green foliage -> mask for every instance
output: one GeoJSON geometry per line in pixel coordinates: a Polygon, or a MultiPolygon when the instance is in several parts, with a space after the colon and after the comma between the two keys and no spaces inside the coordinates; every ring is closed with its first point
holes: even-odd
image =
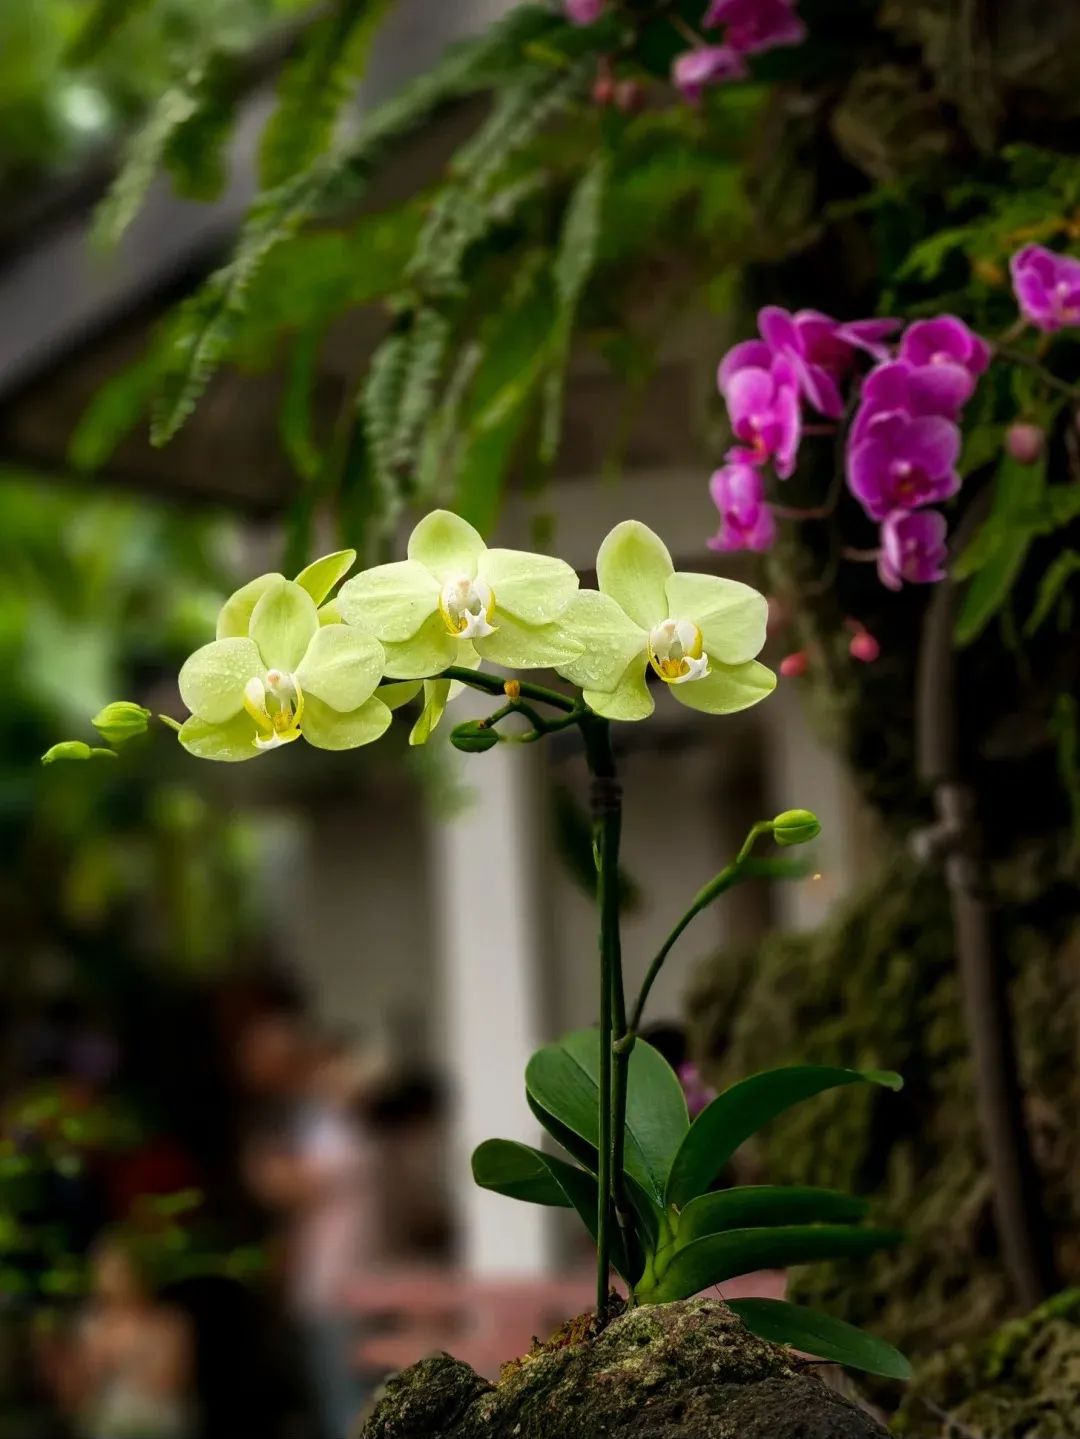
{"type": "Polygon", "coordinates": [[[263,187],[273,188],[307,167],[330,147],[337,118],[366,65],[379,27],[391,8],[394,0],[339,0],[328,15],[311,28],[295,58],[284,68],[279,84],[277,105],[263,133],[260,157],[260,177],[263,187]]]}
{"type": "Polygon", "coordinates": [[[911,1365],[891,1345],[844,1322],[805,1307],[778,1300],[749,1298],[729,1300],[729,1305],[753,1333],[772,1342],[788,1344],[801,1351],[835,1363],[883,1377],[904,1381],[911,1377],[911,1365]]]}
{"type": "MultiPolygon", "coordinates": [[[[868,1079],[895,1089],[898,1077],[808,1066],[759,1074],[722,1094],[690,1126],[679,1079],[656,1050],[638,1038],[629,1055],[622,1176],[633,1213],[631,1234],[620,1225],[613,1261],[641,1303],[657,1303],[687,1297],[729,1277],[756,1269],[866,1254],[899,1241],[898,1231],[863,1225],[866,1203],[834,1191],[806,1187],[753,1186],[709,1193],[714,1175],[739,1145],[770,1119],[820,1091],[868,1079]]],[[[600,1035],[587,1029],[537,1051],[526,1068],[526,1092],[533,1113],[574,1164],[509,1141],[491,1140],[480,1146],[473,1157],[473,1176],[482,1187],[527,1202],[575,1208],[595,1238],[600,1104],[600,1035]]],[[[870,1339],[847,1326],[787,1305],[749,1317],[770,1330],[768,1337],[881,1374],[902,1375],[905,1361],[883,1341],[870,1339]]]]}

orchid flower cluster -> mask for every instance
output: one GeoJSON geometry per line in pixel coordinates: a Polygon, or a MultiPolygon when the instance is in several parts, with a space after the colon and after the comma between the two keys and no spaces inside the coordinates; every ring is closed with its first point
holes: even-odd
{"type": "MultiPolygon", "coordinates": [[[[661,538],[636,520],[619,523],[603,541],[596,560],[597,590],[580,589],[576,571],[556,557],[488,546],[472,525],[447,510],[429,513],[412,531],[405,559],[365,570],[339,585],[356,561],[351,549],[321,558],[291,580],[276,572],[258,576],[230,597],[219,614],[215,639],[192,654],[179,673],[179,692],[190,716],[177,727],[181,745],[200,758],[230,762],[248,760],[302,738],[319,749],[347,750],[371,743],[387,731],[393,709],[425,691],[425,708],[410,738],[422,744],[437,725],[457,683],[468,683],[484,660],[508,670],[551,668],[583,691],[575,706],[556,694],[567,709],[621,721],[643,720],[655,707],[646,677],[653,674],[684,706],[712,714],[731,713],[754,705],[773,691],[776,676],[755,659],[765,641],[767,606],[763,596],[746,584],[705,574],[678,572],[661,538]]],[[[114,705],[93,721],[105,738],[125,739],[147,727],[148,711],[124,704],[122,720],[133,729],[120,733],[114,705]]],[[[55,747],[48,759],[89,757],[89,747],[78,741],[55,747]]]]}
{"type": "MultiPolygon", "coordinates": [[[[843,437],[847,487],[879,529],[879,545],[865,557],[875,559],[881,583],[897,591],[905,583],[932,583],[945,577],[947,521],[937,506],[950,499],[960,487],[961,416],[992,356],[992,346],[958,317],[947,314],[910,323],[894,343],[900,321],[889,319],[842,322],[812,309],[792,313],[771,305],[759,313],[759,338],[734,345],[720,364],[717,384],[726,404],[734,443],[709,485],[721,522],[708,546],[718,551],[767,551],[776,540],[776,512],[766,499],[765,474],[770,465],[781,482],[794,474],[805,429],[804,408],[839,426],[848,412],[843,393],[861,353],[875,363],[855,382],[852,419],[843,437]]],[[[1012,258],[1013,287],[1023,319],[1048,333],[1080,322],[1080,260],[1028,245],[1012,258]]],[[[1010,452],[1030,463],[1037,456],[1042,436],[1021,424],[1010,431],[1010,452]]]]}
{"type": "MultiPolygon", "coordinates": [[[[797,45],[805,39],[806,30],[796,11],[795,0],[709,0],[700,22],[701,28],[710,37],[687,31],[694,42],[690,48],[677,56],[673,64],[672,79],[684,98],[693,103],[699,102],[707,88],[746,77],[748,57],[779,46],[797,45]],[[713,41],[710,34],[724,27],[721,41],[713,41]]],[[[608,0],[564,0],[567,18],[576,25],[589,25],[598,21],[608,7],[608,0]]]]}

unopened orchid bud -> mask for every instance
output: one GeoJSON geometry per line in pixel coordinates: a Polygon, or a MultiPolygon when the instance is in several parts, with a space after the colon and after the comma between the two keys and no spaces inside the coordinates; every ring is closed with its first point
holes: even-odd
{"type": "Polygon", "coordinates": [[[636,113],[644,107],[645,99],[645,90],[638,81],[631,79],[626,79],[617,83],[614,98],[616,107],[622,112],[627,114],[636,113]]]}
{"type": "Polygon", "coordinates": [[[1005,439],[1006,449],[1011,458],[1024,465],[1033,465],[1038,461],[1042,453],[1045,441],[1045,433],[1040,426],[1027,422],[1016,422],[1008,428],[1005,439]]]}
{"type": "Polygon", "coordinates": [[[480,753],[491,749],[499,743],[498,734],[482,721],[469,721],[458,725],[451,731],[450,740],[452,745],[460,751],[467,753],[480,753]]]}
{"type": "Polygon", "coordinates": [[[784,846],[791,846],[806,843],[816,838],[821,833],[821,826],[816,816],[810,811],[803,809],[795,809],[784,812],[776,817],[772,823],[772,833],[777,844],[784,846]]]}
{"type": "Polygon", "coordinates": [[[809,664],[807,653],[803,650],[798,650],[784,657],[779,664],[779,671],[784,677],[793,678],[802,677],[808,672],[809,664]]]}
{"type": "Polygon", "coordinates": [[[880,656],[880,645],[877,639],[868,631],[860,628],[852,637],[848,647],[851,657],[863,663],[874,663],[880,656]]]}
{"type": "Polygon", "coordinates": [[[612,75],[604,70],[597,75],[592,88],[591,95],[594,104],[601,106],[611,105],[615,101],[617,89],[616,83],[612,75]]]}
{"type": "Polygon", "coordinates": [[[59,760],[72,760],[81,761],[106,757],[116,757],[113,750],[102,747],[92,747],[82,741],[68,741],[55,744],[41,756],[41,764],[51,764],[59,760]]]}
{"type": "Polygon", "coordinates": [[[150,716],[149,710],[133,702],[117,701],[106,705],[91,721],[95,728],[112,744],[119,744],[146,732],[150,716]]]}

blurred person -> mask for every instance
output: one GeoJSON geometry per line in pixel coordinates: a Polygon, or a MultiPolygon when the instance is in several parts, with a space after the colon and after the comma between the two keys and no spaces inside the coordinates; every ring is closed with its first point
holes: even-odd
{"type": "Polygon", "coordinates": [[[49,1343],[43,1355],[48,1377],[64,1410],[72,1417],[77,1435],[86,1439],[198,1439],[199,1429],[194,1389],[193,1338],[190,1322],[181,1311],[158,1297],[136,1242],[115,1232],[100,1239],[92,1255],[92,1295],[69,1340],[49,1343]]]}
{"type": "Polygon", "coordinates": [[[246,1170],[255,1195],[280,1213],[283,1228],[285,1286],[291,1316],[299,1334],[319,1414],[324,1439],[345,1439],[355,1426],[366,1397],[366,1388],[357,1367],[355,1323],[349,1307],[349,1288],[372,1262],[375,1235],[372,1153],[354,1110],[357,1080],[346,1046],[338,1042],[309,1040],[296,1022],[290,1033],[281,1014],[270,1027],[264,1020],[257,1036],[247,1038],[248,1076],[257,1077],[276,1103],[276,1122],[253,1137],[246,1170]]]}

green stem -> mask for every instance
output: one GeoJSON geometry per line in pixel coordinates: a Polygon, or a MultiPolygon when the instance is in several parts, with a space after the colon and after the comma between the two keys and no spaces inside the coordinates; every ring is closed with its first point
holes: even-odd
{"type": "Polygon", "coordinates": [[[600,1053],[597,1301],[599,1317],[606,1310],[610,1267],[610,1222],[613,1211],[619,1222],[625,1251],[631,1239],[623,1179],[627,1062],[616,1046],[626,1033],[626,1011],[621,959],[619,857],[621,830],[621,794],[608,721],[590,715],[583,718],[581,728],[592,782],[593,831],[598,860],[597,900],[599,915],[600,981],[600,1053]]]}
{"type": "Polygon", "coordinates": [[[1080,401],[1080,388],[1058,378],[1038,360],[1024,351],[1007,345],[998,344],[995,348],[996,355],[1009,362],[1030,369],[1037,374],[1045,385],[1075,401],[1080,401]]]}
{"type": "Polygon", "coordinates": [[[512,680],[480,670],[457,666],[451,666],[436,675],[428,678],[453,680],[492,695],[507,695],[506,684],[510,683],[517,687],[517,693],[526,699],[546,704],[567,714],[578,713],[581,708],[571,697],[558,691],[526,681],[512,680]]]}
{"type": "Polygon", "coordinates": [[[630,1034],[637,1034],[652,987],[668,955],[695,917],[715,901],[718,897],[743,879],[762,871],[749,863],[752,849],[760,835],[771,831],[771,823],[760,823],[753,826],[735,860],[703,887],[669,934],[648,969],[632,1011],[629,1024],[630,1034]]]}

